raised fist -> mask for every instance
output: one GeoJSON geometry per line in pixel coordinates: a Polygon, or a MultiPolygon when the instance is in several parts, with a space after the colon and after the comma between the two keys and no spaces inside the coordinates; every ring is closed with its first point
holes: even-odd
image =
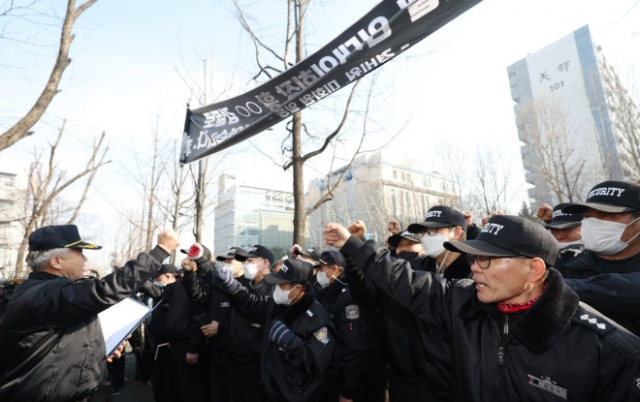
{"type": "Polygon", "coordinates": [[[166,229],[158,234],[157,239],[158,245],[168,252],[171,253],[179,247],[179,237],[177,233],[172,229],[166,229]]]}
{"type": "Polygon", "coordinates": [[[360,239],[363,240],[365,239],[366,230],[366,226],[363,221],[359,220],[358,220],[352,224],[348,229],[348,232],[360,239]]]}
{"type": "Polygon", "coordinates": [[[392,218],[390,218],[388,222],[388,225],[387,230],[392,234],[396,234],[401,233],[402,230],[400,226],[399,222],[392,218]]]}
{"type": "Polygon", "coordinates": [[[536,217],[540,219],[547,223],[551,222],[552,220],[553,214],[552,216],[553,209],[550,204],[544,203],[538,207],[538,208],[536,212],[536,217]]]}

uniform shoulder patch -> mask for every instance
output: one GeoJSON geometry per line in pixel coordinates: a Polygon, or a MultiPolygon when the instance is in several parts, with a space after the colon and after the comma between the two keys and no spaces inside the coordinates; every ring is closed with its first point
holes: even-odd
{"type": "Polygon", "coordinates": [[[574,316],[572,322],[582,325],[602,335],[604,335],[616,329],[616,326],[606,319],[598,314],[594,314],[592,311],[588,311],[580,307],[577,312],[574,316]]]}
{"type": "Polygon", "coordinates": [[[346,318],[352,320],[358,319],[359,317],[359,309],[357,305],[350,305],[345,308],[346,314],[346,318]]]}
{"type": "Polygon", "coordinates": [[[577,257],[585,250],[584,246],[576,245],[569,245],[559,251],[559,255],[562,256],[568,256],[572,255],[574,259],[575,258],[577,257]]]}
{"type": "Polygon", "coordinates": [[[322,343],[326,345],[329,341],[329,339],[327,327],[322,327],[314,333],[315,338],[322,343]]]}
{"type": "Polygon", "coordinates": [[[633,379],[633,389],[636,393],[640,395],[640,377],[633,379]]]}

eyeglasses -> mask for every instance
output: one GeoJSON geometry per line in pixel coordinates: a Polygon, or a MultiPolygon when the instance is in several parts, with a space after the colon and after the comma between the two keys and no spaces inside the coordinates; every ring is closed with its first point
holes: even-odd
{"type": "Polygon", "coordinates": [[[512,256],[502,257],[484,256],[480,256],[467,254],[467,258],[470,266],[471,266],[475,263],[482,269],[488,269],[490,266],[492,260],[505,258],[512,259],[527,259],[531,257],[523,256],[512,256]]]}
{"type": "MultiPolygon", "coordinates": [[[[442,227],[440,228],[428,228],[425,230],[418,233],[420,238],[424,237],[425,235],[430,236],[436,236],[434,235],[438,234],[438,230],[444,228],[442,227]]],[[[448,227],[445,228],[449,229],[451,229],[454,227],[452,226],[448,227]]]]}

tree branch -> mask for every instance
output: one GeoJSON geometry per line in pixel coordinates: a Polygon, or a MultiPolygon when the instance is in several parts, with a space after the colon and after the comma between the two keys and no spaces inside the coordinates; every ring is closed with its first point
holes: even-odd
{"type": "Polygon", "coordinates": [[[30,130],[40,119],[52,101],[55,95],[61,91],[58,89],[61,78],[65,70],[71,62],[69,56],[69,52],[74,36],[72,33],[72,29],[77,18],[87,9],[99,0],[90,0],[75,9],[75,0],[68,0],[67,9],[61,32],[60,43],[58,55],[52,71],[43,91],[32,108],[28,111],[26,115],[0,136],[0,151],[7,148],[26,136],[33,134],[30,130]]]}
{"type": "MultiPolygon", "coordinates": [[[[338,126],[330,135],[326,137],[323,145],[318,149],[314,151],[308,153],[300,158],[303,163],[311,158],[324,152],[333,139],[339,134],[343,127],[346,122],[349,112],[351,103],[353,99],[356,89],[360,82],[360,79],[358,79],[352,88],[351,92],[348,99],[341,121],[338,126]]],[[[282,167],[285,171],[293,165],[293,161],[289,161],[282,167]]]]}

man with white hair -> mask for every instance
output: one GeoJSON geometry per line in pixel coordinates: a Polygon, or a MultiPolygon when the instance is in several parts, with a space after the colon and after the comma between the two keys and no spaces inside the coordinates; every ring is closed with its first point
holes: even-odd
{"type": "Polygon", "coordinates": [[[76,225],[62,225],[40,228],[29,235],[29,252],[26,259],[31,271],[28,279],[16,289],[8,305],[0,335],[2,350],[0,357],[0,400],[18,402],[41,402],[80,401],[94,393],[107,377],[107,353],[98,316],[100,312],[133,294],[149,279],[155,277],[162,261],[178,246],[177,234],[172,231],[163,231],[158,237],[158,245],[148,253],[143,253],[102,280],[75,281],[82,278],[84,265],[87,260],[82,250],[96,250],[102,247],[82,241],[76,225]]]}

